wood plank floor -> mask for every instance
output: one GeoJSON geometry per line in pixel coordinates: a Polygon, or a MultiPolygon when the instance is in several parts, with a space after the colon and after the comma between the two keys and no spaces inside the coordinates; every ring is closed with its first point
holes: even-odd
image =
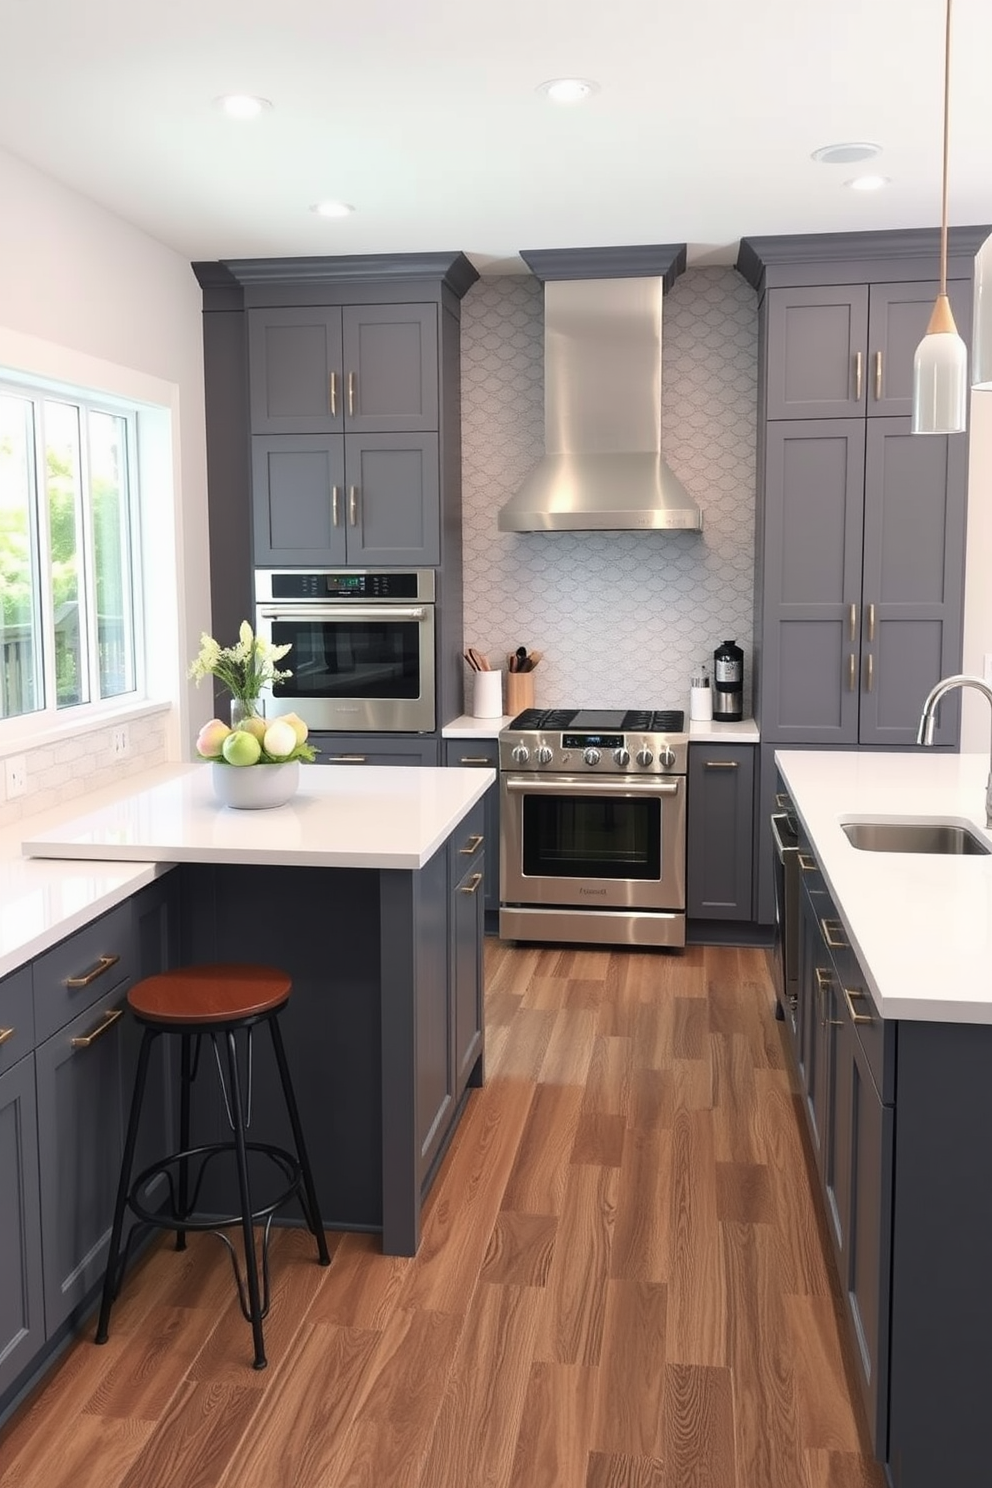
{"type": "Polygon", "coordinates": [[[269,1369],[252,1371],[249,1331],[236,1307],[227,1255],[211,1236],[194,1236],[185,1255],[157,1247],[128,1281],[103,1349],[82,1338],[0,1436],[2,1488],[460,1488],[881,1488],[848,1387],[838,1299],[807,1177],[807,1157],[762,950],[691,947],[684,955],[564,948],[518,948],[487,940],[487,1083],[474,1093],[428,1202],[421,1251],[415,1259],[383,1258],[373,1237],[332,1236],[333,1266],[320,1270],[307,1235],[283,1230],[273,1241],[274,1299],[266,1330],[269,1369]]]}

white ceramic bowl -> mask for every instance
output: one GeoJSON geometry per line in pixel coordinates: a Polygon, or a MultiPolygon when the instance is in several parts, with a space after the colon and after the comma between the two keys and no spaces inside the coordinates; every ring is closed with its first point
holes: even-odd
{"type": "Polygon", "coordinates": [[[247,766],[213,763],[211,767],[213,788],[218,800],[228,807],[239,809],[263,809],[285,805],[297,791],[299,784],[299,761],[292,761],[281,764],[260,764],[247,766]]]}

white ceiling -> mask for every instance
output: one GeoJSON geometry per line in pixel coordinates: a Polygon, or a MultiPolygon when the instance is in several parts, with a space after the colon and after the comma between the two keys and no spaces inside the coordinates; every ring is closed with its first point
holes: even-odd
{"type": "MultiPolygon", "coordinates": [[[[550,0],[505,0],[487,7],[464,0],[55,0],[0,0],[4,82],[0,88],[0,146],[120,215],[188,258],[464,250],[482,273],[519,271],[518,249],[687,241],[690,263],[733,262],[741,235],[932,226],[940,221],[944,0],[550,0]],[[873,140],[885,148],[871,166],[818,165],[809,158],[815,148],[844,140],[873,140]],[[555,108],[536,89],[542,81],[567,74],[593,78],[600,91],[581,107],[555,108]],[[218,94],[258,93],[274,105],[255,123],[235,125],[212,105],[218,94]],[[868,168],[892,177],[892,185],[874,196],[851,192],[843,182],[868,168]],[[354,204],[356,213],[344,221],[321,220],[307,208],[328,196],[354,204]]],[[[987,78],[992,38],[991,0],[957,0],[953,16],[949,212],[951,224],[992,223],[992,121],[987,78]]]]}

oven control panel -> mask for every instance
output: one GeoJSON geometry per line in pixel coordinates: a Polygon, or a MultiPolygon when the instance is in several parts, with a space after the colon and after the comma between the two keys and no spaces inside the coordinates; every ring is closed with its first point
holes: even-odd
{"type": "Polygon", "coordinates": [[[595,773],[610,775],[622,774],[636,776],[686,773],[688,741],[685,736],[672,735],[589,732],[523,732],[508,728],[499,735],[500,767],[505,770],[539,771],[550,774],[595,773]]]}

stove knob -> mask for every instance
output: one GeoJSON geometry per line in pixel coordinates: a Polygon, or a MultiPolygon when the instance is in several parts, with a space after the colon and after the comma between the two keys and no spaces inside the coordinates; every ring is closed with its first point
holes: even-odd
{"type": "Polygon", "coordinates": [[[599,750],[595,748],[587,748],[583,754],[583,760],[587,766],[595,766],[601,761],[601,754],[599,750]]]}
{"type": "Polygon", "coordinates": [[[511,758],[514,764],[519,765],[523,765],[527,763],[530,756],[530,752],[527,746],[522,744],[517,744],[512,749],[511,754],[511,758]]]}
{"type": "Polygon", "coordinates": [[[664,768],[669,769],[673,767],[676,761],[676,753],[670,746],[665,745],[659,753],[659,762],[664,768]]]}
{"type": "Polygon", "coordinates": [[[546,765],[552,762],[554,755],[553,751],[547,744],[539,747],[536,753],[536,758],[539,765],[546,765]]]}
{"type": "Polygon", "coordinates": [[[643,767],[649,767],[653,762],[654,757],[651,750],[646,747],[642,747],[636,754],[636,760],[638,764],[643,767]]]}
{"type": "Polygon", "coordinates": [[[613,760],[618,767],[625,768],[630,762],[630,755],[628,750],[624,746],[613,750],[613,760]]]}

